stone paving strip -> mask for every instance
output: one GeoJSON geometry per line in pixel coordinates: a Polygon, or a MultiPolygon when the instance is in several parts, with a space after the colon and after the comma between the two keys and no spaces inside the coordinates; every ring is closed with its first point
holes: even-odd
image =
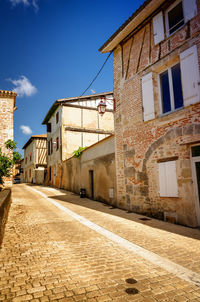
{"type": "Polygon", "coordinates": [[[30,187],[30,189],[37,193],[50,202],[58,208],[77,220],[82,224],[111,240],[126,249],[133,252],[154,264],[157,265],[171,273],[175,274],[178,277],[195,285],[200,287],[200,275],[173,262],[156,254],[141,247],[113,233],[98,225],[79,215],[52,199],[48,197],[43,193],[34,188],[30,187]]]}
{"type": "MultiPolygon", "coordinates": [[[[87,200],[83,200],[69,192],[49,188],[40,186],[32,186],[22,184],[13,186],[13,200],[6,227],[4,240],[0,253],[0,301],[13,302],[29,301],[34,302],[56,301],[67,302],[85,301],[92,302],[104,302],[108,301],[125,302],[129,301],[140,302],[182,302],[186,301],[195,302],[200,302],[200,288],[194,284],[184,280],[140,256],[133,251],[125,248],[116,242],[84,224],[50,202],[44,197],[29,188],[35,188],[39,191],[48,193],[52,200],[64,206],[85,220],[97,225],[94,221],[85,217],[87,215],[100,223],[105,224],[106,218],[115,230],[114,234],[123,239],[116,227],[116,222],[121,222],[120,227],[127,233],[126,223],[133,225],[138,223],[120,217],[116,220],[111,214],[106,213],[107,209],[104,205],[87,200]],[[84,207],[79,205],[75,201],[85,205],[84,207]],[[94,208],[87,208],[91,203],[94,208]],[[64,200],[58,200],[61,195],[64,200]]],[[[120,210],[116,210],[122,217],[124,212],[120,210]]],[[[110,231],[107,227],[103,227],[106,231],[110,231]]],[[[141,229],[146,225],[140,224],[141,229]]],[[[146,237],[151,234],[150,229],[146,237]]],[[[135,233],[129,231],[132,235],[135,233]]]]}
{"type": "Polygon", "coordinates": [[[105,204],[87,199],[81,199],[75,194],[62,190],[44,187],[38,189],[64,206],[66,206],[73,211],[93,222],[135,244],[176,263],[196,273],[200,274],[200,230],[167,223],[163,221],[152,219],[133,213],[129,213],[105,204]]]}

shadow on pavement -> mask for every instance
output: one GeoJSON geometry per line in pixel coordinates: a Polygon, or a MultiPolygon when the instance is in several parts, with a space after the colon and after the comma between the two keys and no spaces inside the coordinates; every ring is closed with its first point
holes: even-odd
{"type": "MultiPolygon", "coordinates": [[[[78,205],[82,207],[86,208],[105,213],[116,216],[132,221],[154,228],[159,229],[187,237],[200,240],[200,230],[197,228],[192,228],[170,223],[160,220],[153,218],[148,217],[128,211],[120,209],[114,206],[97,201],[92,200],[87,198],[80,198],[79,195],[72,192],[61,189],[41,186],[41,188],[50,189],[50,190],[55,189],[59,192],[66,195],[52,195],[52,192],[46,192],[48,197],[58,201],[65,202],[78,205]]],[[[31,187],[35,185],[30,184],[31,187]]]]}

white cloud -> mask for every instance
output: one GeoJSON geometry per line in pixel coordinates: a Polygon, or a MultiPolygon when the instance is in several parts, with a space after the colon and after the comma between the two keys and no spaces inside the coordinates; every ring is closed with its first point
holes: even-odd
{"type": "Polygon", "coordinates": [[[19,4],[23,4],[25,6],[31,6],[36,10],[34,11],[38,11],[39,8],[37,2],[39,0],[10,0],[11,3],[13,7],[17,6],[19,4]]]}
{"type": "Polygon", "coordinates": [[[13,90],[17,93],[19,97],[27,96],[31,96],[37,93],[37,88],[31,84],[31,83],[25,76],[21,76],[18,80],[14,80],[10,79],[8,80],[10,81],[16,86],[13,90]]]}
{"type": "Polygon", "coordinates": [[[28,135],[32,134],[32,131],[30,127],[29,126],[21,125],[20,128],[22,130],[23,134],[28,135]]]}

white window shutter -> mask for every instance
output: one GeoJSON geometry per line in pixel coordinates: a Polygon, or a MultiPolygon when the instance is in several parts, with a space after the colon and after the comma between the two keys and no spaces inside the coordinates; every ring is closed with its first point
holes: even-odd
{"type": "Polygon", "coordinates": [[[199,102],[199,66],[198,61],[197,48],[195,44],[194,46],[190,47],[180,54],[181,73],[182,83],[183,96],[184,102],[184,106],[186,106],[199,102]]]}
{"type": "Polygon", "coordinates": [[[197,13],[197,11],[196,0],[183,0],[183,4],[184,16],[185,22],[186,22],[194,17],[197,13]]]}
{"type": "Polygon", "coordinates": [[[162,162],[158,164],[159,168],[159,177],[160,195],[162,197],[178,197],[178,189],[176,171],[176,161],[168,161],[166,162],[162,162]]]}
{"type": "Polygon", "coordinates": [[[159,13],[155,16],[154,16],[153,21],[153,25],[154,41],[155,45],[162,41],[163,39],[164,41],[164,29],[163,16],[162,11],[159,13]]]}
{"type": "Polygon", "coordinates": [[[160,163],[158,164],[159,168],[159,182],[160,192],[160,196],[165,197],[166,197],[167,192],[166,189],[166,176],[165,161],[164,163],[160,163]]]}
{"type": "Polygon", "coordinates": [[[151,120],[155,118],[154,101],[153,85],[152,72],[149,73],[142,77],[142,92],[143,110],[143,115],[144,121],[146,121],[151,120]]]}
{"type": "Polygon", "coordinates": [[[167,196],[170,197],[177,197],[178,195],[177,177],[176,174],[176,161],[168,161],[170,162],[165,162],[166,166],[166,174],[167,192],[167,196]]]}

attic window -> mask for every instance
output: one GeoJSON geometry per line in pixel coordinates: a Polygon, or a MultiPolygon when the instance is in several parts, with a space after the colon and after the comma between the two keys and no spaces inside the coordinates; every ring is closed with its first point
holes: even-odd
{"type": "Polygon", "coordinates": [[[166,13],[166,25],[168,30],[167,35],[168,36],[175,32],[177,30],[182,26],[183,26],[185,21],[184,20],[183,4],[182,1],[177,1],[179,2],[175,2],[175,4],[168,9],[166,13]]]}

